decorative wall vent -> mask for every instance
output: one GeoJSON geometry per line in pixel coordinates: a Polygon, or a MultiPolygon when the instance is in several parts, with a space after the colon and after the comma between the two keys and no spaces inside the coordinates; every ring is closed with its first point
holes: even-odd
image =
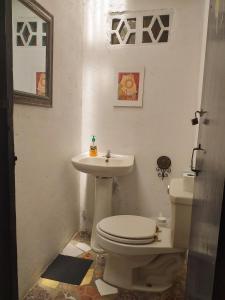
{"type": "Polygon", "coordinates": [[[16,23],[16,45],[19,46],[46,46],[46,39],[47,25],[45,22],[35,21],[21,21],[21,20],[16,23]]]}
{"type": "Polygon", "coordinates": [[[134,13],[116,14],[112,13],[111,18],[110,41],[111,46],[121,45],[149,45],[159,43],[168,43],[171,29],[172,17],[172,11],[164,10],[154,11],[134,13]]]}

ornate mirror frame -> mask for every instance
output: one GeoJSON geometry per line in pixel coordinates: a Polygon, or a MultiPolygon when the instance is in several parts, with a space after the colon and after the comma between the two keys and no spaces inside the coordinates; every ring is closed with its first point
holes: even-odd
{"type": "Polygon", "coordinates": [[[32,105],[37,106],[48,107],[52,107],[52,96],[53,74],[53,39],[54,21],[54,17],[44,8],[35,0],[17,0],[32,11],[41,18],[48,24],[47,29],[47,33],[48,39],[47,37],[46,52],[46,95],[48,96],[44,96],[36,95],[31,93],[14,90],[14,103],[19,104],[32,105]]]}

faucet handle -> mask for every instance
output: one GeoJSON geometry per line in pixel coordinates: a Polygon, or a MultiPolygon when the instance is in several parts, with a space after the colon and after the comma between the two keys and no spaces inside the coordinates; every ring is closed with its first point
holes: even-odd
{"type": "Polygon", "coordinates": [[[111,156],[111,150],[107,150],[106,155],[107,158],[110,158],[111,156]]]}

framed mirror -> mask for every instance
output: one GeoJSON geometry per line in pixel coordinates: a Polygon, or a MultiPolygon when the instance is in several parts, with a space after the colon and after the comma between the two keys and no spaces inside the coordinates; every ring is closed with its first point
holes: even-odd
{"type": "Polygon", "coordinates": [[[44,8],[34,0],[12,0],[12,11],[13,33],[13,63],[14,85],[14,99],[15,103],[48,107],[52,107],[52,88],[53,66],[53,16],[44,8]]]}

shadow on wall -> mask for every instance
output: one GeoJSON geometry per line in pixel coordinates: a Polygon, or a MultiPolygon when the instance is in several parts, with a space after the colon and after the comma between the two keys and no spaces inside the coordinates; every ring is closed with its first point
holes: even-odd
{"type": "Polygon", "coordinates": [[[135,164],[133,171],[129,175],[122,177],[118,177],[114,178],[113,188],[112,205],[112,213],[113,215],[122,214],[138,214],[138,205],[137,201],[140,196],[141,191],[140,187],[138,171],[138,170],[135,164]]]}
{"type": "Polygon", "coordinates": [[[81,230],[86,230],[90,232],[91,232],[92,228],[93,219],[94,213],[95,190],[95,177],[89,174],[82,175],[86,177],[84,189],[83,204],[82,202],[80,206],[81,210],[81,220],[80,222],[81,230]]]}
{"type": "MultiPolygon", "coordinates": [[[[112,204],[112,209],[113,215],[122,214],[128,214],[139,215],[149,217],[156,217],[157,213],[155,210],[155,206],[159,207],[157,203],[155,203],[155,199],[154,195],[151,191],[155,184],[155,182],[159,181],[159,187],[154,187],[157,189],[156,193],[161,193],[166,200],[164,204],[165,210],[170,211],[169,198],[168,200],[167,187],[171,178],[165,178],[163,182],[162,179],[158,177],[157,173],[153,173],[156,178],[152,178],[148,175],[143,175],[138,165],[135,165],[132,173],[127,176],[121,177],[116,178],[114,184],[112,204]],[[142,180],[143,176],[148,177],[149,183],[148,185],[142,180]],[[145,210],[145,205],[148,205],[148,210],[145,210]],[[155,213],[150,215],[149,210],[155,213]]],[[[161,211],[159,209],[158,213],[161,211]]],[[[164,213],[163,208],[162,211],[164,213]]]]}
{"type": "MultiPolygon", "coordinates": [[[[112,215],[124,214],[139,215],[150,217],[156,217],[160,210],[154,214],[149,215],[149,210],[154,212],[155,207],[156,203],[154,201],[155,198],[153,193],[151,191],[155,184],[156,179],[160,181],[159,190],[157,190],[157,194],[161,192],[166,200],[164,205],[169,212],[170,208],[167,192],[167,187],[170,180],[170,176],[162,181],[161,178],[151,178],[151,176],[145,174],[144,177],[148,176],[149,183],[147,186],[143,180],[143,175],[139,167],[135,163],[133,171],[129,174],[125,176],[119,177],[114,177],[113,185],[112,204],[112,215]],[[145,209],[148,204],[148,210],[145,209]],[[149,198],[149,194],[151,195],[149,198]]],[[[92,228],[94,212],[95,198],[95,177],[91,175],[86,174],[82,174],[84,180],[83,185],[84,193],[81,198],[81,215],[80,226],[81,230],[86,230],[91,232],[92,228]]],[[[157,176],[157,172],[153,175],[157,176]]],[[[163,214],[165,212],[162,210],[163,214]]],[[[168,217],[170,215],[165,215],[168,217]]]]}
{"type": "MultiPolygon", "coordinates": [[[[112,215],[123,214],[140,214],[139,209],[139,199],[143,199],[142,193],[142,189],[138,169],[135,165],[132,173],[123,177],[115,177],[113,184],[112,207],[112,215]]],[[[95,191],[95,180],[94,176],[86,174],[88,175],[82,175],[86,177],[85,178],[83,201],[81,204],[81,230],[86,230],[91,231],[92,229],[94,211],[95,191]]]]}
{"type": "MultiPolygon", "coordinates": [[[[139,180],[138,181],[139,175],[135,166],[132,173],[126,176],[122,177],[115,177],[113,184],[112,207],[112,215],[123,214],[138,214],[138,198],[140,198],[141,192],[141,188],[139,180]],[[126,200],[129,196],[129,201],[126,200]]],[[[81,203],[81,230],[87,230],[90,232],[92,229],[94,211],[95,193],[95,177],[87,174],[85,179],[85,185],[83,199],[83,203],[81,203]]]]}

